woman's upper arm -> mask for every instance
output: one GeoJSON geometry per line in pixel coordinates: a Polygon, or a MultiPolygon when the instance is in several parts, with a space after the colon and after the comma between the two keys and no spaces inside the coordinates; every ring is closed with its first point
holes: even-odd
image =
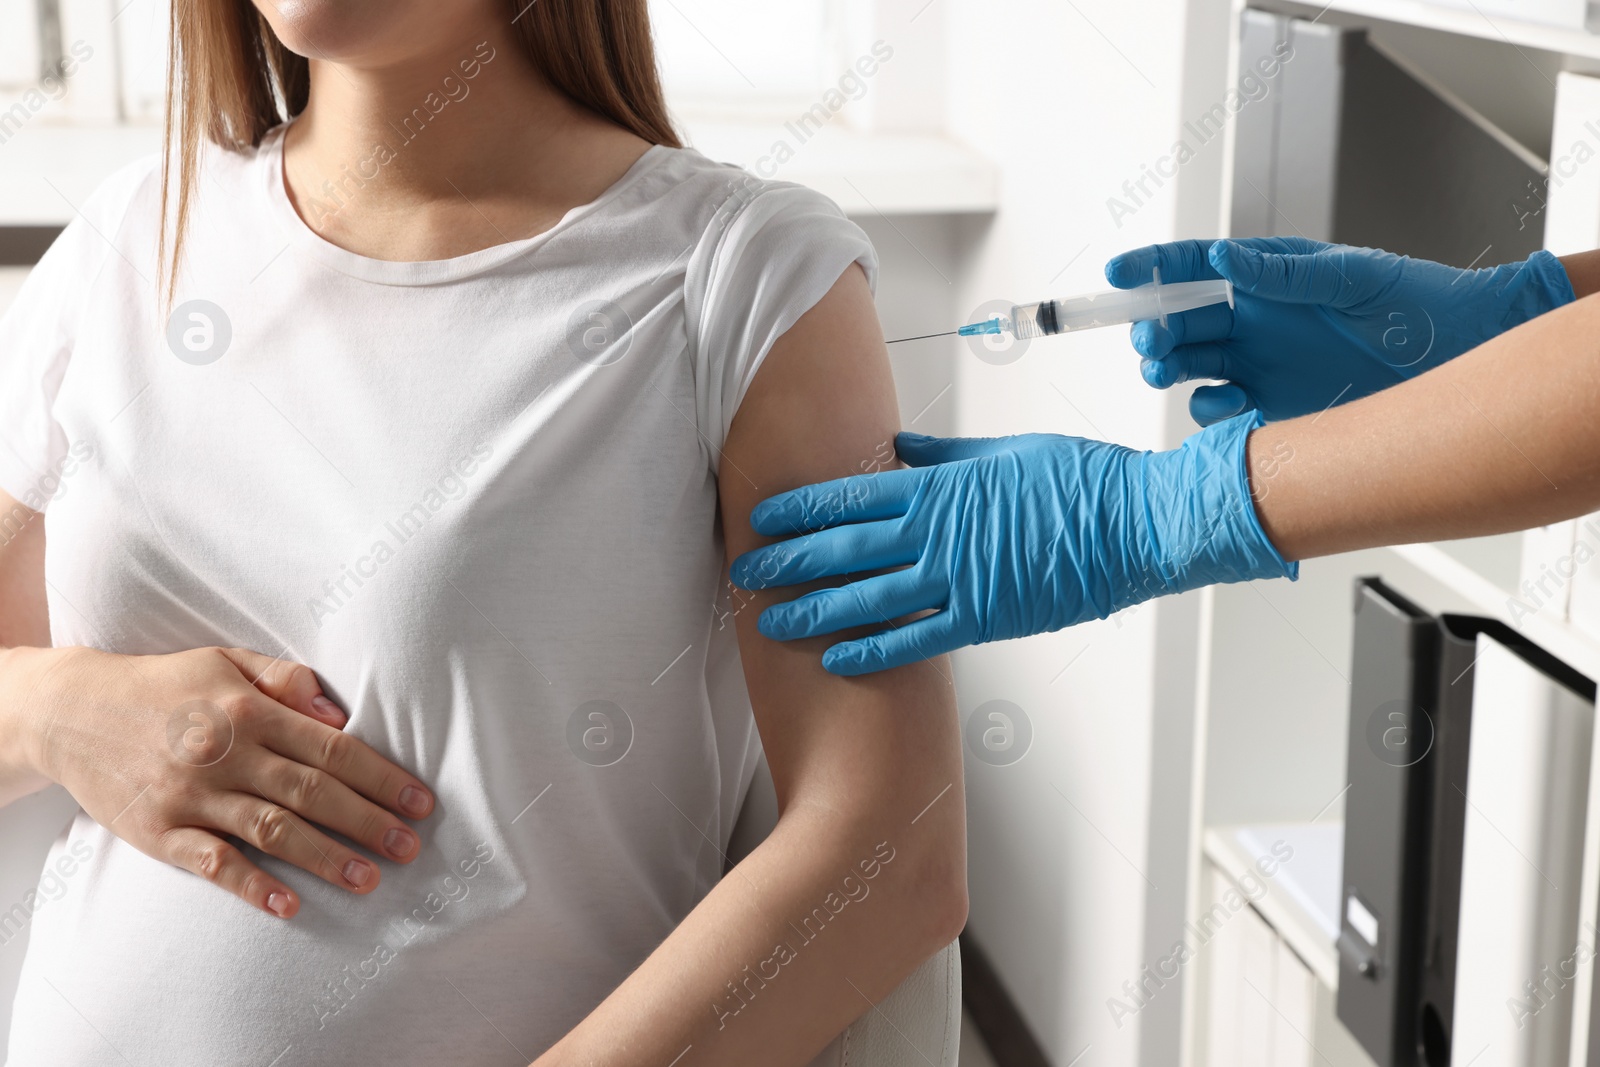
{"type": "Polygon", "coordinates": [[[49,647],[50,638],[45,595],[44,566],[45,538],[43,516],[24,506],[0,490],[0,647],[49,647]]]}
{"type": "MultiPolygon", "coordinates": [[[[950,826],[959,827],[961,807],[959,734],[949,664],[944,658],[856,679],[831,675],[820,666],[821,652],[837,638],[775,642],[756,631],[757,616],[766,605],[804,590],[787,589],[773,594],[735,591],[740,648],[750,696],[783,809],[794,803],[837,805],[885,804],[908,807],[913,815],[949,785],[950,826]]],[[[888,360],[866,276],[851,265],[822,300],[775,343],[750,386],[727,436],[720,467],[722,518],[729,559],[768,541],[752,532],[747,516],[766,497],[801,485],[895,466],[893,443],[900,419],[888,360]]]]}

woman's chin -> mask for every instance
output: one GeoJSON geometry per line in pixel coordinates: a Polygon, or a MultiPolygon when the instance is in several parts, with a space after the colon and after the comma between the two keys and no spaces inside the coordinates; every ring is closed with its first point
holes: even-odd
{"type": "Polygon", "coordinates": [[[392,50],[393,46],[418,41],[417,22],[438,21],[454,5],[430,5],[413,0],[395,0],[391,4],[378,0],[256,0],[256,5],[286,48],[304,58],[340,62],[359,62],[364,58],[377,58],[392,50]]]}

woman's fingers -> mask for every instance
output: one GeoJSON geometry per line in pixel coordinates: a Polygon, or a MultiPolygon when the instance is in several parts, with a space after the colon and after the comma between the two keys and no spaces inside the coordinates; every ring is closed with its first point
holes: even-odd
{"type": "Polygon", "coordinates": [[[261,796],[380,855],[402,863],[415,859],[419,851],[419,839],[412,829],[385,809],[362,797],[338,779],[324,771],[268,754],[260,766],[252,769],[251,785],[261,796]]]}
{"type": "Polygon", "coordinates": [[[219,652],[234,664],[244,678],[259,690],[283,705],[341,730],[348,720],[346,713],[326,697],[314,672],[306,665],[240,648],[219,648],[219,652]]]}
{"type": "Polygon", "coordinates": [[[358,894],[368,893],[378,885],[380,877],[377,865],[352,849],[334,840],[289,810],[256,794],[241,792],[222,792],[209,795],[200,803],[198,814],[207,824],[242,840],[263,852],[301,868],[337,886],[358,894]]]}
{"type": "Polygon", "coordinates": [[[301,712],[306,717],[265,714],[258,717],[262,744],[301,765],[298,778],[289,781],[280,767],[277,798],[304,816],[359,840],[378,852],[398,858],[415,854],[415,846],[400,854],[385,839],[404,845],[409,829],[360,799],[356,792],[412,818],[422,818],[432,810],[432,795],[416,778],[383,757],[365,743],[340,733],[347,720],[343,712],[324,696],[314,673],[304,665],[243,649],[231,648],[219,650],[265,698],[249,702],[254,705],[301,712]],[[349,826],[369,824],[371,833],[348,833],[349,826]],[[400,837],[390,838],[391,831],[404,831],[400,837]]]}
{"type": "Polygon", "coordinates": [[[282,918],[292,918],[299,908],[299,898],[293,891],[249,861],[240,850],[214,833],[192,826],[180,826],[167,830],[159,839],[160,858],[192,873],[233,894],[253,906],[282,918]]]}
{"type": "MultiPolygon", "coordinates": [[[[289,760],[326,773],[367,799],[412,819],[426,817],[433,809],[433,795],[416,777],[378,754],[374,749],[352,736],[305,716],[262,716],[258,739],[261,744],[289,760]]],[[[322,822],[321,814],[308,814],[322,822]]]]}

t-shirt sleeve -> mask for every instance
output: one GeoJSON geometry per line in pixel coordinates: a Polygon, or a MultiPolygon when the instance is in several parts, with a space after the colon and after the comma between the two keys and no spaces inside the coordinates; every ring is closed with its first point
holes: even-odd
{"type": "Polygon", "coordinates": [[[92,284],[109,258],[118,254],[113,244],[132,195],[153,170],[153,161],[140,161],[113,175],[88,199],[29,274],[0,321],[0,489],[32,510],[45,510],[54,480],[70,446],[53,414],[56,397],[68,365],[79,322],[87,309],[92,284]]]}
{"type": "Polygon", "coordinates": [[[816,305],[853,263],[860,263],[875,290],[878,265],[875,251],[865,233],[827,197],[799,185],[765,183],[753,195],[733,198],[718,214],[699,265],[691,265],[687,309],[695,363],[697,421],[709,447],[713,471],[719,464],[722,446],[739,405],[772,345],[806,312],[816,305]]]}

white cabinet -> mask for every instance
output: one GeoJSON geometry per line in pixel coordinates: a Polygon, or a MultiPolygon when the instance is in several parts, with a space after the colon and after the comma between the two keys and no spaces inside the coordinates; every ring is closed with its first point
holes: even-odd
{"type": "Polygon", "coordinates": [[[1332,1015],[1332,993],[1319,983],[1314,971],[1250,903],[1235,911],[1228,908],[1228,900],[1238,900],[1239,886],[1217,866],[1207,865],[1204,912],[1219,904],[1228,914],[1201,949],[1206,1040],[1203,1067],[1373,1067],[1332,1015]]]}

